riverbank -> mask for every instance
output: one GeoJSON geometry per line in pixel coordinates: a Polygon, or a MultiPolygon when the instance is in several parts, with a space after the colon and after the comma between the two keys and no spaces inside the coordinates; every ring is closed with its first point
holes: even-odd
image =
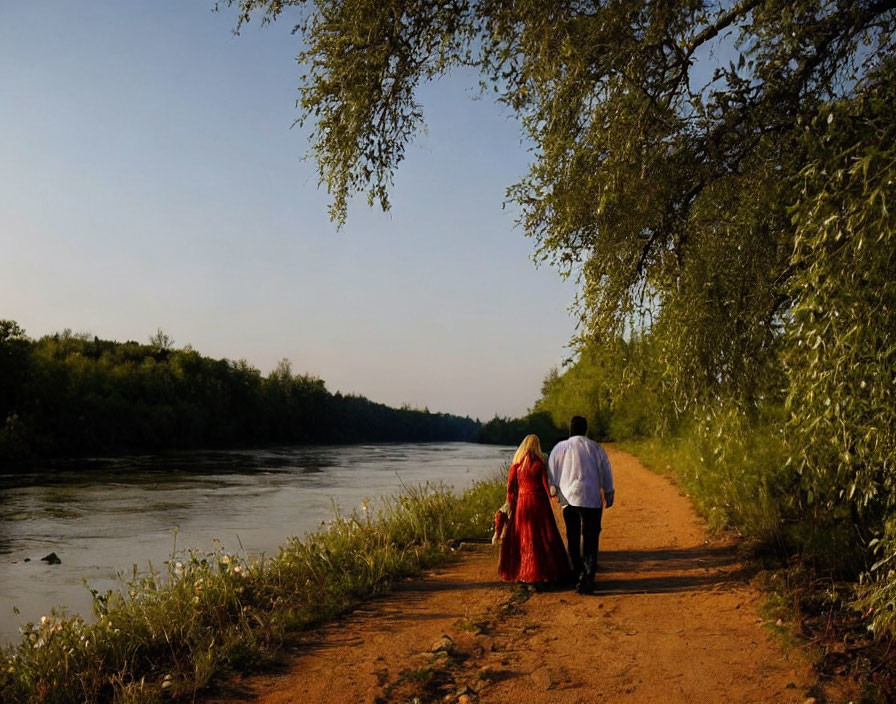
{"type": "Polygon", "coordinates": [[[93,601],[84,581],[101,592],[122,587],[120,574],[131,575],[134,563],[143,571],[150,563],[163,570],[174,546],[211,552],[217,539],[228,554],[276,555],[287,536],[304,536],[319,529],[321,522],[334,518],[334,505],[344,514],[380,497],[397,495],[404,486],[446,483],[458,491],[496,475],[514,449],[465,443],[388,444],[270,447],[262,451],[195,452],[101,460],[79,465],[73,462],[64,472],[0,475],[0,647],[21,641],[19,630],[27,621],[37,622],[55,607],[91,618],[93,601]],[[54,551],[62,562],[51,566],[39,560],[54,551]]]}
{"type": "Polygon", "coordinates": [[[0,656],[0,702],[55,704],[115,702],[144,703],[190,698],[224,672],[253,670],[276,659],[301,631],[352,609],[362,601],[389,590],[394,582],[455,558],[453,546],[459,538],[488,537],[495,506],[503,502],[503,481],[499,479],[478,483],[458,496],[443,487],[408,488],[398,497],[334,519],[304,540],[290,539],[272,559],[249,558],[217,548],[208,554],[190,550],[169,560],[162,571],[133,577],[121,591],[94,594],[95,623],[86,623],[82,618],[49,616],[25,628],[21,644],[5,649],[0,656]]]}
{"type": "Polygon", "coordinates": [[[854,692],[819,682],[803,647],[784,648],[780,634],[785,629],[763,611],[763,596],[752,580],[753,574],[738,558],[737,544],[729,537],[711,537],[690,503],[671,479],[651,472],[632,456],[608,447],[617,483],[617,504],[605,513],[598,590],[593,596],[580,596],[569,590],[533,593],[501,583],[496,576],[497,555],[492,547],[476,546],[461,563],[432,570],[426,579],[402,583],[393,592],[332,624],[306,633],[294,646],[293,659],[283,673],[231,680],[226,688],[205,700],[206,704],[321,702],[331,704],[399,702],[472,702],[548,704],[692,702],[792,703],[849,701],[854,692]]]}

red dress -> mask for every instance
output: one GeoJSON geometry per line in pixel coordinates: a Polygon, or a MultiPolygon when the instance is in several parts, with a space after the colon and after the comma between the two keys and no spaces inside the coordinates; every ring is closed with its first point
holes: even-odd
{"type": "Polygon", "coordinates": [[[506,581],[538,582],[555,581],[568,577],[570,570],[567,553],[555,521],[551,506],[545,462],[533,453],[528,453],[522,462],[510,466],[508,477],[507,500],[512,513],[501,545],[499,571],[501,578],[506,581]]]}

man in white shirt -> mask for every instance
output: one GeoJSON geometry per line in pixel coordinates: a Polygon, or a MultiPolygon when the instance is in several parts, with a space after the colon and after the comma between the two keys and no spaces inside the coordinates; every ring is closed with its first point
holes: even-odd
{"type": "Polygon", "coordinates": [[[587,419],[575,415],[570,422],[570,438],[556,445],[550,453],[549,462],[549,482],[557,488],[557,495],[562,507],[567,536],[568,550],[577,580],[576,590],[580,593],[589,593],[593,592],[603,508],[612,507],[615,496],[612,474],[608,458],[603,448],[597,443],[584,436],[587,431],[587,419]]]}

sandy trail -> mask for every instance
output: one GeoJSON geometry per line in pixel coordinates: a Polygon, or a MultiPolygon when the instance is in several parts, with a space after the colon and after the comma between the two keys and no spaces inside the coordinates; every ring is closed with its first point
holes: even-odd
{"type": "Polygon", "coordinates": [[[753,704],[805,702],[815,681],[810,666],[797,650],[785,653],[762,622],[758,609],[761,597],[749,583],[730,542],[709,540],[690,504],[670,479],[651,473],[630,455],[607,447],[617,486],[616,506],[605,512],[596,594],[584,597],[570,590],[533,593],[501,583],[497,576],[497,552],[492,546],[475,546],[460,563],[436,570],[425,579],[401,584],[389,595],[368,604],[338,622],[309,633],[286,672],[234,682],[229,698],[207,700],[218,704],[250,701],[268,704],[420,702],[479,702],[540,704],[716,702],[753,704]]]}

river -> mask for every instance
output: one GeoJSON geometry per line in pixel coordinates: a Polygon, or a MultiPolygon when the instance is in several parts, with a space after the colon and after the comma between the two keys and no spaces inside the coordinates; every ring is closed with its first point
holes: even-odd
{"type": "Polygon", "coordinates": [[[444,483],[459,491],[478,480],[493,477],[510,458],[514,448],[464,443],[417,443],[286,447],[238,451],[196,452],[57,463],[44,472],[0,475],[0,643],[16,642],[22,624],[48,614],[53,606],[91,618],[91,598],[87,586],[103,591],[121,586],[120,575],[130,575],[134,565],[144,572],[150,563],[161,568],[176,547],[210,550],[217,538],[228,552],[273,555],[287,537],[306,534],[334,515],[334,507],[346,514],[366,501],[397,493],[403,484],[444,483]],[[62,563],[50,565],[40,559],[55,551],[62,563]]]}

